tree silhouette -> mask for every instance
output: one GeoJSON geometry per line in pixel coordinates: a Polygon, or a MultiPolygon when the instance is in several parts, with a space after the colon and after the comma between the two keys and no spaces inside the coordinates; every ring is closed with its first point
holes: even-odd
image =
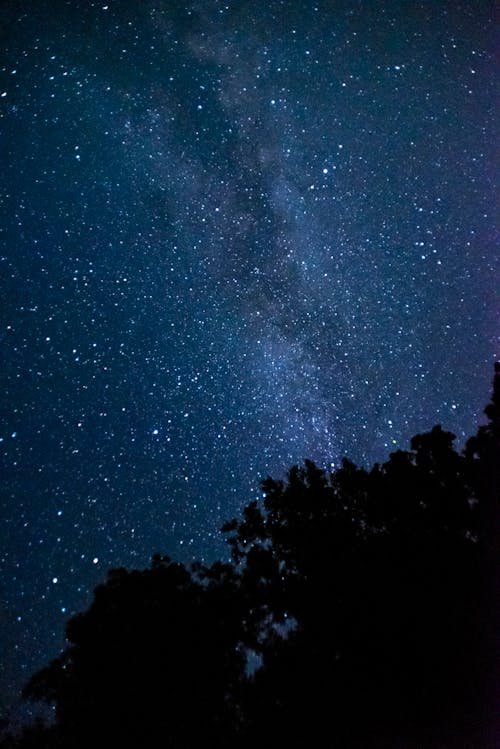
{"type": "Polygon", "coordinates": [[[89,610],[68,622],[68,646],[62,655],[30,680],[24,694],[56,705],[56,723],[48,728],[30,730],[21,740],[6,739],[2,747],[184,747],[268,744],[302,746],[456,749],[494,746],[494,651],[498,620],[498,516],[500,449],[500,366],[496,364],[493,398],[486,410],[488,421],[458,454],[453,446],[454,435],[437,427],[412,439],[410,451],[395,451],[384,464],[365,470],[346,460],[331,474],[310,462],[291,468],[285,481],[264,480],[264,501],[247,505],[241,517],[223,526],[232,552],[233,564],[193,565],[191,570],[156,555],[149,570],[113,570],[105,584],[97,588],[89,610]]]}
{"type": "Polygon", "coordinates": [[[245,589],[253,592],[260,617],[255,626],[276,632],[274,637],[261,637],[264,666],[255,678],[248,705],[255,739],[264,731],[274,731],[274,739],[286,742],[319,740],[322,735],[337,737],[343,746],[375,746],[377,736],[385,747],[400,736],[424,742],[454,740],[447,732],[472,710],[470,683],[471,659],[462,654],[473,652],[474,616],[477,609],[478,567],[476,508],[477,496],[468,459],[452,450],[453,436],[436,427],[429,433],[412,439],[412,453],[395,452],[387,463],[368,472],[347,461],[330,477],[311,463],[290,470],[287,482],[264,481],[265,498],[262,512],[253,504],[241,522],[226,526],[245,589]],[[276,629],[287,617],[292,624],[287,638],[277,643],[276,629]]]}
{"type": "Polygon", "coordinates": [[[483,711],[480,718],[485,727],[484,738],[485,745],[496,746],[500,732],[499,686],[500,682],[500,595],[500,400],[500,362],[496,362],[492,401],[484,410],[489,422],[485,425],[480,427],[476,435],[468,440],[465,451],[471,463],[478,495],[478,533],[480,541],[480,573],[479,588],[480,596],[478,610],[480,614],[480,647],[476,649],[478,659],[477,666],[477,678],[483,700],[483,711]]]}
{"type": "Polygon", "coordinates": [[[34,676],[26,690],[27,696],[56,703],[57,723],[51,737],[54,746],[74,747],[105,746],[112,747],[163,746],[167,747],[220,746],[219,736],[231,736],[229,693],[242,672],[244,659],[238,650],[240,618],[230,595],[230,580],[202,587],[183,566],[156,555],[150,569],[142,571],[112,570],[106,584],[98,587],[90,610],[70,620],[66,633],[70,645],[60,658],[34,676]]]}

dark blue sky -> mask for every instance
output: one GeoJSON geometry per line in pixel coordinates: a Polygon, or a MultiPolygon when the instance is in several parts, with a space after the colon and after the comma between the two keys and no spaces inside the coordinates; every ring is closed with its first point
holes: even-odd
{"type": "Polygon", "coordinates": [[[110,566],[144,566],[156,550],[186,561],[225,553],[219,526],[259,493],[259,481],[309,457],[328,467],[345,455],[367,464],[409,445],[410,436],[439,422],[462,440],[475,431],[489,396],[493,360],[498,357],[499,267],[494,205],[495,87],[493,2],[216,2],[39,0],[35,3],[5,0],[0,7],[3,47],[0,91],[2,344],[0,622],[2,700],[8,704],[24,680],[62,646],[64,621],[87,604],[93,588],[110,566]]]}

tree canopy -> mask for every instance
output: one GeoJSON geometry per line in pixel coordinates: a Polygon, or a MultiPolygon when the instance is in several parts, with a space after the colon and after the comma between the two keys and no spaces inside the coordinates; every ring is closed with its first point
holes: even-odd
{"type": "Polygon", "coordinates": [[[411,450],[393,452],[385,463],[365,470],[345,459],[339,468],[328,473],[309,461],[291,468],[285,480],[263,480],[263,500],[249,505],[223,528],[232,552],[232,564],[183,566],[157,554],[147,570],[112,570],[87,611],[68,621],[66,651],[32,678],[25,689],[25,698],[44,701],[56,707],[54,724],[29,728],[22,737],[6,736],[1,747],[79,749],[85,747],[209,747],[269,745],[308,746],[453,749],[494,746],[494,645],[498,624],[498,502],[500,494],[500,366],[496,364],[493,397],[485,411],[488,420],[458,453],[453,446],[454,435],[438,426],[411,439],[411,450]]]}

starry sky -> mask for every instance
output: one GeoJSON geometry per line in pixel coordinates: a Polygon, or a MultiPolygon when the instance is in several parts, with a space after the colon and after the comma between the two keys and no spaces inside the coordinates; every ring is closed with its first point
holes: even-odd
{"type": "Polygon", "coordinates": [[[259,494],[259,480],[269,474],[279,478],[291,464],[309,457],[325,467],[336,466],[344,454],[367,465],[409,445],[410,436],[439,422],[462,440],[475,431],[489,397],[493,360],[499,356],[499,261],[495,235],[495,83],[493,3],[480,1],[382,2],[112,0],[3,0],[1,7],[0,145],[1,393],[0,699],[9,706],[23,682],[62,647],[65,620],[88,605],[93,588],[112,566],[145,566],[155,550],[186,561],[227,555],[218,528],[259,494]]]}

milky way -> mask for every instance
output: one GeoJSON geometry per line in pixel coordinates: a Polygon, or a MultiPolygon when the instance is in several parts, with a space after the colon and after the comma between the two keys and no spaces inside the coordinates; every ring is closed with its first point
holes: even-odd
{"type": "Polygon", "coordinates": [[[462,440],[475,431],[489,394],[493,358],[498,357],[499,267],[493,207],[495,74],[493,59],[493,2],[201,2],[39,0],[35,3],[5,0],[0,10],[4,45],[0,90],[2,145],[0,196],[2,207],[2,481],[0,575],[3,602],[1,699],[8,705],[25,679],[61,648],[66,618],[87,605],[93,588],[112,566],[146,565],[155,550],[185,561],[227,554],[218,528],[258,494],[261,477],[282,475],[290,465],[309,457],[328,468],[346,455],[366,465],[408,445],[411,436],[439,422],[462,440]]]}

